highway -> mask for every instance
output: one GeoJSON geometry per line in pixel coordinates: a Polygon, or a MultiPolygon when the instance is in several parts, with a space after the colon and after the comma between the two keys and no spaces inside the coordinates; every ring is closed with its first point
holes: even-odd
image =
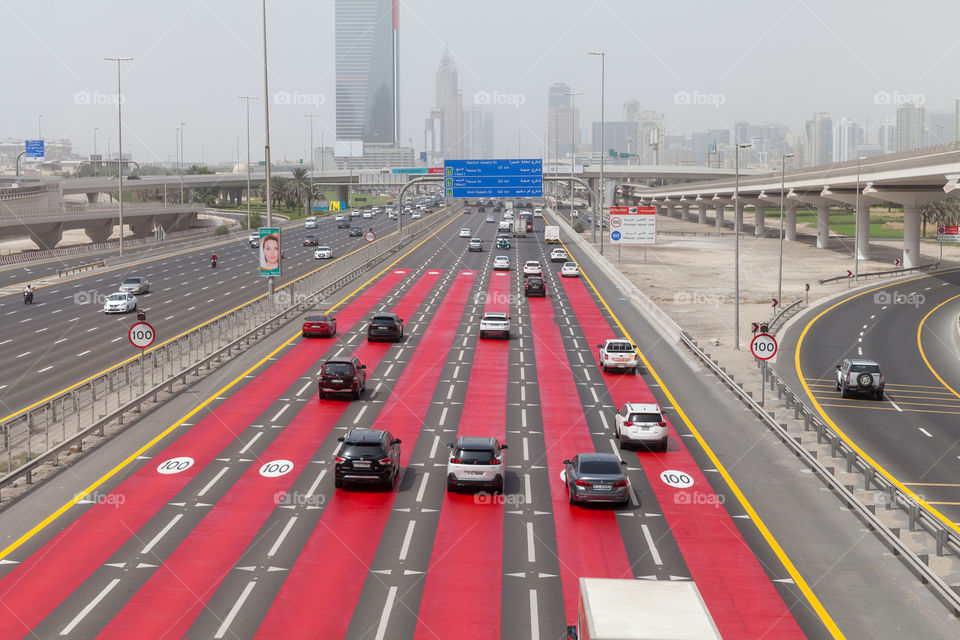
{"type": "Polygon", "coordinates": [[[794,325],[786,338],[777,370],[796,383],[795,389],[805,388],[813,406],[897,480],[952,523],[960,522],[960,456],[957,429],[960,406],[960,367],[957,356],[956,324],[960,311],[960,272],[950,270],[941,274],[919,276],[886,284],[877,284],[862,291],[841,297],[814,317],[794,325]],[[835,367],[844,357],[876,359],[884,374],[887,389],[882,401],[853,396],[844,399],[836,389],[835,367]]]}
{"type": "MultiPolygon", "coordinates": [[[[122,433],[7,510],[0,554],[0,637],[199,638],[560,638],[576,616],[578,576],[695,581],[724,638],[843,638],[835,617],[852,637],[883,637],[884,631],[906,625],[913,637],[951,637],[958,630],[932,598],[850,517],[792,457],[766,458],[770,443],[749,432],[747,414],[712,379],[683,363],[596,267],[580,259],[584,277],[561,279],[537,219],[537,230],[505,250],[493,249],[495,226],[476,214],[451,216],[432,236],[318,309],[336,314],[340,333],[332,339],[303,339],[296,322],[240,358],[245,360],[122,433]],[[334,488],[332,463],[338,437],[353,427],[387,428],[401,440],[402,475],[391,489],[334,488]],[[509,444],[504,495],[445,492],[446,446],[457,434],[495,436],[509,444]],[[584,451],[617,452],[627,464],[633,497],[626,507],[569,505],[560,473],[563,460],[584,451]],[[619,451],[612,434],[613,412],[625,402],[659,402],[668,417],[671,438],[667,452],[619,451]],[[354,353],[371,375],[360,401],[317,399],[316,374],[322,359],[354,353]],[[649,361],[638,375],[600,372],[594,345],[615,335],[632,337],[649,361]],[[365,341],[366,317],[389,309],[406,319],[406,337],[398,344],[365,341]],[[515,335],[509,341],[477,339],[483,310],[509,310],[515,335]],[[544,266],[548,297],[525,299],[520,265],[536,259],[544,266]],[[484,252],[467,253],[461,226],[484,240],[484,252]],[[665,471],[686,473],[693,485],[679,489],[662,479],[665,471]],[[509,255],[511,271],[492,272],[493,256],[509,255]],[[789,490],[788,516],[761,518],[782,505],[789,490]],[[850,585],[848,561],[857,565],[859,585],[850,585]]],[[[239,291],[242,278],[224,285],[239,291]]]]}
{"type": "MultiPolygon", "coordinates": [[[[250,247],[245,235],[217,244],[215,236],[201,248],[169,244],[157,249],[139,249],[131,254],[134,261],[56,279],[57,262],[12,267],[0,273],[7,295],[0,295],[0,321],[5,330],[0,338],[0,361],[4,362],[5,372],[0,381],[0,411],[4,417],[134,355],[127,339],[127,330],[135,320],[135,314],[105,315],[102,311],[104,297],[116,291],[124,278],[134,275],[144,276],[151,282],[150,293],[138,297],[138,306],[146,311],[162,342],[264,293],[266,283],[258,276],[256,250],[250,247]],[[24,283],[50,277],[50,283],[37,286],[34,305],[24,305],[20,291],[24,283]],[[220,258],[216,269],[211,269],[209,257],[215,250],[220,258]]],[[[336,258],[365,244],[364,238],[348,237],[348,229],[337,229],[332,217],[322,218],[318,230],[305,230],[302,221],[291,225],[283,237],[285,256],[283,277],[278,279],[278,285],[331,262],[313,258],[314,247],[302,245],[303,236],[310,232],[333,248],[336,258]]],[[[353,219],[352,223],[366,229],[372,227],[380,238],[396,229],[396,223],[381,215],[372,220],[353,219]]],[[[71,258],[68,264],[90,262],[92,258],[71,258]]]]}

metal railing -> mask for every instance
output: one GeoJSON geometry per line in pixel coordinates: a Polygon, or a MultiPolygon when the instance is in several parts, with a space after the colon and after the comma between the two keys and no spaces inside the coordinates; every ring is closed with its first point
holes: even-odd
{"type": "Polygon", "coordinates": [[[917,272],[930,271],[939,268],[941,262],[919,265],[920,266],[905,268],[899,268],[888,270],[874,272],[862,273],[855,277],[853,275],[847,276],[840,276],[819,280],[819,285],[846,280],[850,282],[857,282],[861,279],[864,279],[872,276],[899,275],[907,274],[913,272],[917,272]]]}
{"type": "Polygon", "coordinates": [[[62,277],[68,275],[96,268],[101,268],[106,265],[105,261],[101,260],[96,262],[84,264],[58,270],[58,277],[62,277]]]}
{"type": "Polygon", "coordinates": [[[780,309],[771,319],[768,324],[768,331],[771,333],[775,333],[776,325],[792,313],[799,310],[800,306],[805,300],[801,298],[780,309]]]}
{"type": "Polygon", "coordinates": [[[784,424],[779,423],[715,361],[711,359],[687,333],[683,332],[680,340],[732,391],[815,473],[859,516],[892,552],[900,557],[908,568],[956,615],[960,615],[960,595],[931,568],[926,558],[912,551],[898,536],[875,515],[876,508],[900,509],[907,513],[909,531],[926,531],[935,541],[937,557],[949,554],[960,555],[960,537],[955,530],[878,469],[851,443],[819,418],[788,386],[771,367],[763,367],[763,383],[794,412],[794,420],[803,421],[805,431],[816,431],[818,444],[829,444],[830,457],[841,460],[847,473],[860,473],[863,477],[863,490],[882,492],[883,496],[871,509],[854,495],[855,486],[845,484],[833,474],[832,468],[820,463],[816,455],[805,448],[797,437],[789,432],[784,424]]]}
{"type": "Polygon", "coordinates": [[[95,435],[103,437],[105,426],[116,421],[122,424],[125,416],[151,400],[156,403],[161,392],[172,393],[176,385],[187,385],[190,376],[199,376],[201,372],[281,327],[288,320],[322,301],[324,297],[390,257],[437,226],[437,222],[452,214],[449,208],[408,225],[398,234],[392,234],[278,288],[272,297],[265,294],[214,318],[194,329],[176,336],[56,395],[35,403],[0,422],[0,491],[24,477],[29,485],[36,471],[44,464],[58,465],[61,454],[72,448],[81,451],[85,439],[95,435]]]}

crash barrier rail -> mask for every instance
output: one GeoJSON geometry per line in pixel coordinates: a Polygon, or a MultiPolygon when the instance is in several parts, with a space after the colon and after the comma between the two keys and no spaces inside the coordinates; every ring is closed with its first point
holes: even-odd
{"type": "Polygon", "coordinates": [[[845,484],[833,474],[833,467],[827,467],[818,460],[816,455],[803,446],[800,439],[788,431],[786,425],[779,423],[715,361],[710,358],[686,332],[681,332],[681,342],[715,375],[797,455],[874,532],[893,554],[899,556],[911,572],[930,588],[937,597],[951,609],[953,615],[960,615],[960,595],[929,566],[927,554],[918,555],[903,542],[895,531],[886,526],[875,514],[877,508],[900,509],[907,513],[909,531],[924,531],[935,539],[937,556],[960,555],[960,538],[954,530],[880,471],[853,446],[810,410],[776,373],[771,366],[762,367],[764,383],[794,412],[794,419],[803,421],[805,431],[817,431],[817,444],[829,444],[830,457],[844,461],[846,473],[862,473],[864,490],[881,492],[873,506],[866,505],[854,495],[855,486],[845,484]]]}
{"type": "Polygon", "coordinates": [[[94,262],[58,270],[58,276],[61,277],[75,273],[91,269],[104,267],[107,264],[102,260],[100,261],[94,262]]]}
{"type": "Polygon", "coordinates": [[[800,309],[800,306],[804,301],[803,297],[787,305],[782,307],[771,319],[768,324],[768,333],[775,333],[777,324],[793,313],[800,309]]]}
{"type": "Polygon", "coordinates": [[[141,411],[142,405],[150,401],[157,402],[161,392],[173,393],[175,384],[187,385],[188,378],[198,376],[226,358],[230,357],[278,329],[291,318],[321,302],[325,297],[392,256],[437,226],[437,221],[450,214],[450,209],[406,225],[399,235],[395,233],[332,262],[326,267],[300,277],[278,288],[272,296],[265,294],[122,362],[56,395],[40,401],[0,423],[0,471],[6,472],[0,479],[0,492],[22,478],[31,485],[34,473],[44,464],[58,465],[62,454],[73,448],[79,453],[83,450],[84,440],[93,436],[103,437],[106,426],[115,421],[122,425],[126,414],[141,411]]]}
{"type": "Polygon", "coordinates": [[[941,262],[939,262],[907,268],[899,268],[888,270],[874,272],[862,273],[856,276],[840,276],[819,280],[819,284],[826,284],[838,281],[846,280],[850,282],[858,281],[872,276],[901,275],[916,272],[930,271],[939,268],[941,262]]]}

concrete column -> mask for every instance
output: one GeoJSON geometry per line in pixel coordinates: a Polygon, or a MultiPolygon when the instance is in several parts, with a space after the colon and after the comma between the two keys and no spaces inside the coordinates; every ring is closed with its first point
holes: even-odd
{"type": "Polygon", "coordinates": [[[155,223],[153,217],[147,217],[138,219],[128,225],[134,237],[137,238],[150,237],[154,232],[154,227],[155,223]]]}
{"type": "Polygon", "coordinates": [[[725,204],[717,204],[715,207],[715,225],[717,229],[722,229],[724,226],[725,204]]]}
{"type": "Polygon", "coordinates": [[[669,208],[662,204],[657,203],[654,205],[657,209],[657,213],[662,216],[670,216],[669,208]]]}
{"type": "Polygon", "coordinates": [[[862,260],[869,259],[870,251],[869,203],[863,202],[864,198],[861,197],[860,210],[857,215],[857,224],[854,229],[859,229],[859,234],[856,240],[858,257],[862,260]]]}
{"type": "Polygon", "coordinates": [[[680,205],[676,204],[670,206],[672,210],[671,216],[683,219],[683,211],[680,205]]]}
{"type": "Polygon", "coordinates": [[[690,205],[686,203],[680,205],[680,209],[681,213],[680,216],[681,220],[686,221],[688,218],[690,205]]]}
{"type": "Polygon", "coordinates": [[[829,248],[830,244],[829,225],[829,203],[821,203],[817,205],[817,248],[824,249],[829,248]]]}
{"type": "Polygon", "coordinates": [[[698,206],[698,224],[707,224],[707,205],[701,202],[698,206]]]}
{"type": "Polygon", "coordinates": [[[92,204],[97,202],[99,198],[99,192],[95,192],[91,193],[87,192],[86,195],[88,202],[88,203],[92,204]]]}
{"type": "Polygon", "coordinates": [[[754,235],[759,238],[765,234],[765,217],[764,213],[765,205],[762,203],[758,203],[754,205],[755,211],[755,228],[754,235]]]}
{"type": "Polygon", "coordinates": [[[920,237],[921,221],[920,206],[907,206],[905,205],[903,209],[904,217],[904,231],[903,254],[902,264],[904,268],[916,267],[920,265],[920,237]]]}
{"type": "Polygon", "coordinates": [[[784,212],[784,239],[790,241],[796,241],[796,213],[799,203],[794,203],[785,205],[784,212]]]}
{"type": "Polygon", "coordinates": [[[115,224],[112,219],[102,220],[92,221],[85,226],[84,230],[86,234],[90,239],[92,243],[97,244],[106,243],[115,230],[115,224]]]}
{"type": "Polygon", "coordinates": [[[54,223],[52,224],[31,224],[28,228],[31,240],[35,243],[40,250],[46,250],[53,249],[62,238],[63,227],[61,223],[54,223]]]}

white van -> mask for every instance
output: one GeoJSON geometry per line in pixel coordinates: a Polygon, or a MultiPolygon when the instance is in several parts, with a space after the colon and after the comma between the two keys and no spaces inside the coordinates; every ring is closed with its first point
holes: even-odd
{"type": "Polygon", "coordinates": [[[317,218],[312,216],[305,219],[305,229],[316,229],[318,225],[317,222],[317,218]]]}

